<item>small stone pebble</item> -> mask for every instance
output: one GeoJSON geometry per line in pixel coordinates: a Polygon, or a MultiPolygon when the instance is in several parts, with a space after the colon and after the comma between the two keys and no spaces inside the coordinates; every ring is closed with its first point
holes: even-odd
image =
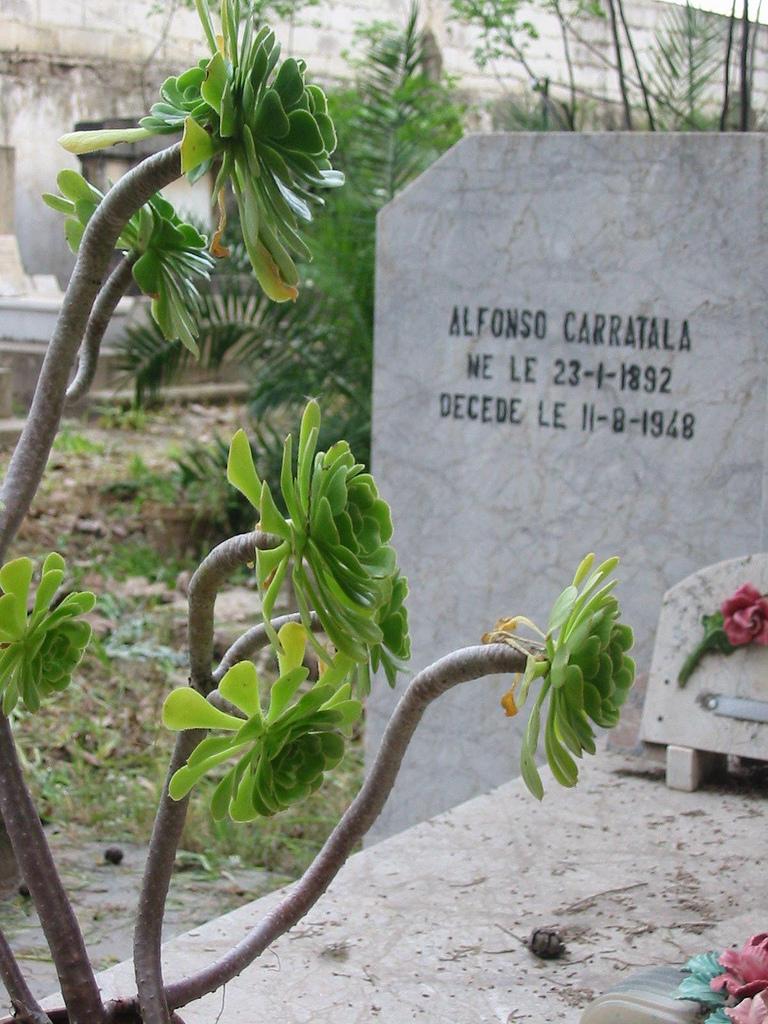
{"type": "Polygon", "coordinates": [[[104,858],[107,863],[115,865],[119,865],[123,861],[124,853],[122,849],[115,846],[105,848],[104,854],[104,858]]]}
{"type": "Polygon", "coordinates": [[[528,939],[527,946],[531,953],[542,959],[555,959],[563,955],[566,947],[559,932],[553,928],[537,928],[532,931],[528,939]]]}

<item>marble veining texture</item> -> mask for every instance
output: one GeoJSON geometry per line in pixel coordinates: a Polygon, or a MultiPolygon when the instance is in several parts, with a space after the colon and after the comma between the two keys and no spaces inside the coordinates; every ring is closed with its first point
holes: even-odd
{"type": "MultiPolygon", "coordinates": [[[[620,595],[636,634],[639,668],[648,670],[661,597],[671,585],[704,565],[759,549],[764,543],[766,461],[765,258],[765,139],[756,136],[612,135],[492,135],[467,137],[380,214],[378,225],[373,464],[380,490],[392,505],[401,564],[411,583],[412,669],[417,670],[451,649],[475,642],[499,616],[524,612],[541,621],[585,551],[623,555],[620,595]],[[566,312],[668,318],[673,332],[689,321],[691,351],[637,350],[564,341],[566,312]],[[546,311],[547,327],[544,338],[495,338],[487,327],[470,337],[449,333],[453,308],[469,307],[469,323],[479,307],[546,311]],[[602,423],[592,433],[581,430],[582,404],[593,404],[597,416],[624,407],[628,418],[661,412],[665,429],[674,411],[695,416],[694,438],[642,436],[638,424],[619,435],[602,423]],[[440,393],[521,399],[519,425],[440,416],[440,393]],[[619,369],[622,362],[671,372],[667,393],[621,390],[619,369]],[[576,360],[593,375],[576,386],[555,385],[556,360],[576,360]],[[468,355],[490,355],[491,379],[467,379],[468,355]],[[534,383],[512,382],[508,371],[514,355],[518,377],[525,356],[536,358],[534,383]],[[551,424],[555,401],[567,429],[538,425],[540,401],[543,421],[551,424]],[[618,375],[595,383],[600,364],[618,375]]],[[[375,833],[387,835],[517,774],[523,718],[503,719],[497,703],[509,680],[492,679],[459,688],[430,710],[409,754],[391,807],[375,833]]],[[[382,681],[369,702],[368,745],[375,749],[396,697],[382,681]]]]}

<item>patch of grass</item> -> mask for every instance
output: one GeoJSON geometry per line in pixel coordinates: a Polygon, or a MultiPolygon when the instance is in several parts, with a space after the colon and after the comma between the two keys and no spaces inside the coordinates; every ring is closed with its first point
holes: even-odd
{"type": "Polygon", "coordinates": [[[146,409],[134,407],[124,408],[120,406],[102,405],[96,407],[97,423],[102,429],[119,430],[144,431],[147,425],[148,415],[146,409]]]}
{"type": "Polygon", "coordinates": [[[144,542],[126,542],[111,545],[99,567],[101,573],[118,581],[122,581],[130,577],[143,577],[152,582],[162,582],[169,586],[173,586],[181,570],[187,566],[186,562],[179,558],[159,551],[144,542]]]}
{"type": "Polygon", "coordinates": [[[65,425],[60,431],[53,444],[53,450],[64,454],[87,455],[103,455],[105,451],[105,445],[101,442],[90,439],[86,435],[65,425]]]}

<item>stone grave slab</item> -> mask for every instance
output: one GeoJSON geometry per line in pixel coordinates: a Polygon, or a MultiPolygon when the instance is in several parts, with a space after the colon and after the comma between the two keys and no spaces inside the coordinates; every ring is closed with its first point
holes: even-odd
{"type": "Polygon", "coordinates": [[[4,297],[25,295],[31,290],[29,281],[23,267],[15,234],[0,234],[0,296],[4,297]]]}
{"type": "MultiPolygon", "coordinates": [[[[660,600],[671,585],[701,566],[763,547],[765,523],[766,376],[763,284],[768,262],[765,207],[767,139],[754,135],[470,135],[379,214],[372,463],[380,488],[393,507],[401,564],[410,581],[414,670],[463,644],[475,643],[499,616],[525,613],[544,622],[552,602],[585,552],[623,555],[620,595],[636,634],[639,669],[648,671],[660,600]]],[[[497,679],[460,688],[430,710],[376,836],[390,833],[516,774],[523,715],[497,730],[498,698],[509,682],[497,679]]],[[[396,696],[380,684],[369,703],[368,742],[375,749],[396,696]]]]}
{"type": "MultiPolygon", "coordinates": [[[[693,794],[668,791],[643,760],[601,755],[584,765],[582,782],[573,790],[563,790],[544,769],[545,800],[539,805],[518,779],[353,856],[312,911],[223,990],[181,1010],[185,1024],[242,1024],[278,1020],[287,1024],[415,1024],[578,1024],[586,1007],[597,995],[652,964],[680,965],[695,953],[739,943],[765,927],[764,907],[754,896],[764,890],[764,867],[759,857],[728,853],[734,850],[753,852],[766,827],[766,796],[751,789],[703,790],[693,794]],[[562,960],[538,960],[527,951],[523,941],[535,927],[557,926],[564,935],[568,952],[562,960]]],[[[163,949],[166,980],[172,982],[218,959],[274,908],[289,886],[171,940],[163,949]]],[[[124,963],[99,977],[106,997],[135,991],[132,964],[124,963]]]]}
{"type": "Polygon", "coordinates": [[[665,594],[661,610],[640,735],[647,742],[665,745],[671,750],[668,760],[668,781],[676,788],[695,789],[709,764],[690,752],[704,752],[768,760],[768,648],[754,644],[747,645],[726,656],[719,653],[705,654],[683,687],[677,679],[683,663],[703,637],[702,616],[713,614],[743,583],[750,583],[762,593],[768,592],[768,554],[754,554],[709,566],[679,582],[665,594]],[[673,778],[677,765],[682,775],[673,778]]]}
{"type": "Polygon", "coordinates": [[[0,146],[0,235],[14,233],[15,171],[15,151],[12,147],[0,146]]]}

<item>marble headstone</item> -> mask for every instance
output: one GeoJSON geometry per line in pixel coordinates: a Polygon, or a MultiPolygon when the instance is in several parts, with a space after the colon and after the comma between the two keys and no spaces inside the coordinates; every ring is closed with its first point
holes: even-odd
{"type": "MultiPolygon", "coordinates": [[[[521,134],[468,136],[380,213],[378,227],[373,437],[373,466],[382,494],[392,503],[400,562],[409,579],[414,671],[458,646],[474,644],[499,616],[524,613],[544,623],[552,602],[586,551],[623,556],[620,591],[626,618],[636,629],[638,668],[647,672],[661,599],[671,585],[703,565],[757,550],[764,544],[766,410],[765,283],[768,264],[766,217],[768,139],[755,135],[614,134],[521,134]]],[[[461,686],[428,710],[373,838],[396,831],[516,775],[524,717],[504,719],[498,701],[510,680],[489,679],[461,686]]],[[[368,707],[368,750],[375,750],[397,694],[380,681],[368,707]]]]}
{"type": "Polygon", "coordinates": [[[761,593],[768,593],[768,554],[755,554],[725,561],[702,569],[678,583],[665,594],[660,614],[642,723],[642,738],[647,742],[688,747],[696,750],[768,760],[768,649],[758,644],[745,645],[728,655],[713,653],[704,656],[683,686],[677,678],[685,661],[703,637],[702,616],[712,614],[745,583],[751,584],[761,593]]]}

